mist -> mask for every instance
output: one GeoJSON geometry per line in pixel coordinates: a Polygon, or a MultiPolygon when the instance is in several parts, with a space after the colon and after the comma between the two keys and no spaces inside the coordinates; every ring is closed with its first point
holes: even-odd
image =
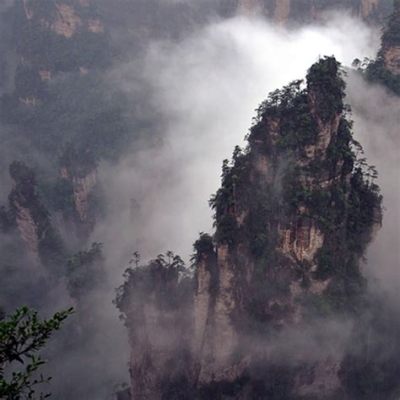
{"type": "Polygon", "coordinates": [[[152,41],[143,59],[129,62],[118,66],[112,71],[110,79],[130,96],[137,96],[137,81],[144,82],[150,94],[149,107],[156,119],[162,121],[162,141],[155,146],[134,151],[117,165],[102,165],[100,171],[107,195],[108,213],[105,223],[97,226],[92,239],[106,243],[107,254],[112,265],[125,265],[132,251],[139,251],[146,260],[169,249],[188,259],[199,232],[212,231],[212,214],[207,201],[220,185],[220,169],[223,159],[230,158],[235,145],[245,145],[244,139],[252,123],[256,108],[267,96],[269,92],[304,76],[309,66],[321,56],[334,54],[346,67],[357,57],[373,57],[379,47],[379,36],[376,30],[347,15],[329,13],[325,23],[294,29],[285,29],[265,20],[240,16],[228,20],[212,22],[180,41],[152,41]]]}
{"type": "MultiPolygon", "coordinates": [[[[111,82],[125,92],[128,97],[137,97],[144,83],[149,98],[147,106],[158,122],[157,129],[161,129],[161,140],[154,146],[144,142],[116,165],[104,164],[99,168],[107,199],[108,209],[105,221],[97,225],[92,239],[105,243],[106,263],[112,267],[111,281],[114,286],[121,284],[121,275],[134,251],[139,251],[146,261],[170,249],[188,261],[192,251],[192,245],[200,232],[213,232],[213,218],[207,199],[219,188],[221,163],[224,158],[230,158],[235,145],[246,146],[244,139],[251,125],[255,110],[270,92],[304,76],[308,68],[323,55],[334,55],[348,70],[355,58],[374,57],[379,49],[379,31],[347,15],[334,13],[327,15],[325,23],[293,29],[279,27],[265,20],[240,16],[227,20],[213,21],[178,42],[169,40],[152,40],[142,60],[135,59],[114,68],[110,75],[111,82]]],[[[364,146],[368,161],[377,166],[386,209],[383,228],[370,250],[366,267],[371,292],[378,292],[383,284],[385,288],[396,289],[400,284],[398,273],[398,215],[399,193],[396,172],[398,157],[395,135],[398,124],[398,101],[390,96],[384,89],[370,86],[358,75],[352,73],[346,78],[348,85],[348,101],[353,108],[355,138],[364,146]]],[[[343,321],[339,317],[326,320],[316,320],[313,325],[302,331],[297,328],[282,331],[281,335],[267,346],[262,339],[249,338],[249,352],[253,354],[255,346],[270,354],[280,364],[292,365],[294,350],[302,348],[297,361],[324,362],[327,358],[340,359],[353,342],[354,324],[349,320],[343,321]]]]}
{"type": "Polygon", "coordinates": [[[398,166],[400,162],[400,155],[398,150],[400,145],[399,129],[400,123],[400,116],[398,112],[400,105],[399,98],[389,93],[381,86],[367,84],[358,74],[352,73],[348,81],[348,100],[353,109],[354,128],[356,139],[363,145],[366,157],[371,164],[375,165],[379,174],[378,183],[382,190],[384,211],[383,224],[375,239],[371,245],[367,256],[366,271],[370,278],[370,286],[372,290],[383,290],[388,298],[392,298],[394,304],[398,303],[398,295],[400,287],[400,250],[399,246],[400,228],[400,179],[398,173],[398,166]]]}
{"type": "MultiPolygon", "coordinates": [[[[153,122],[144,128],[133,121],[130,127],[133,137],[143,128],[143,132],[118,162],[102,160],[98,168],[105,206],[104,216],[99,219],[88,241],[104,243],[104,265],[108,275],[103,286],[88,295],[88,302],[97,321],[90,332],[96,332],[83,353],[80,348],[74,350],[74,340],[69,341],[63,356],[63,365],[50,367],[57,393],[68,393],[69,387],[85,377],[84,397],[89,400],[109,395],[113,385],[127,381],[129,348],[127,334],[114,305],[115,289],[123,282],[123,273],[134,251],[140,251],[143,260],[149,260],[168,250],[172,250],[189,262],[193,244],[200,232],[213,232],[213,220],[208,198],[219,188],[222,159],[231,157],[235,145],[246,146],[245,139],[258,106],[270,92],[304,76],[308,68],[321,56],[333,55],[348,68],[355,58],[374,57],[380,45],[379,31],[346,14],[329,13],[320,24],[294,28],[284,28],[264,19],[240,16],[225,20],[214,17],[205,24],[197,25],[179,38],[149,39],[138,57],[136,43],[127,48],[122,62],[119,58],[105,74],[108,84],[125,94],[133,116],[140,116],[153,122]],[[98,385],[97,375],[107,378],[98,385]],[[145,132],[156,133],[150,139],[145,132]],[[66,374],[70,380],[62,380],[66,374]]],[[[381,88],[366,84],[358,75],[350,74],[348,81],[348,100],[354,109],[354,134],[364,147],[369,161],[377,166],[386,209],[383,226],[369,252],[366,270],[372,282],[371,290],[377,290],[378,282],[395,300],[400,286],[399,265],[399,179],[395,171],[399,161],[397,132],[399,124],[398,101],[381,88]]],[[[0,136],[3,146],[12,149],[1,161],[0,196],[5,199],[12,184],[6,166],[19,155],[28,152],[28,145],[9,133],[8,127],[1,127],[0,136]]],[[[319,348],[318,360],[345,348],[352,328],[347,321],[330,321],[319,348]],[[332,345],[327,354],[321,352],[328,342],[332,345]],[[332,336],[339,338],[337,344],[332,342],[332,336]]],[[[325,331],[318,320],[308,332],[284,331],[276,344],[277,356],[290,359],[291,346],[314,346],[320,338],[309,341],[309,335],[325,331]]],[[[46,300],[52,299],[46,310],[70,306],[71,299],[63,282],[47,294],[46,300]]],[[[114,27],[117,37],[126,47],[130,40],[130,33],[114,27]]],[[[164,0],[163,3],[184,4],[190,0],[164,0]]],[[[41,164],[40,154],[32,153],[33,164],[41,164]]],[[[27,293],[27,303],[36,292],[27,293]]],[[[22,288],[30,285],[21,279],[22,288]]],[[[57,359],[59,352],[52,348],[54,353],[57,359]]]]}

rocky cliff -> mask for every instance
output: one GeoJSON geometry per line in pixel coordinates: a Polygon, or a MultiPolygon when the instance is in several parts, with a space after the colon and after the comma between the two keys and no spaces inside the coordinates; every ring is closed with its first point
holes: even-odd
{"type": "Polygon", "coordinates": [[[131,347],[130,367],[131,381],[131,398],[144,400],[161,399],[166,397],[174,399],[189,393],[191,374],[190,342],[192,331],[190,327],[192,323],[192,299],[190,282],[186,279],[181,279],[180,273],[184,270],[182,260],[170,252],[165,257],[161,255],[144,268],[137,266],[137,260],[134,268],[129,268],[126,272],[126,282],[119,290],[116,303],[119,309],[123,312],[126,325],[129,331],[129,336],[131,347]]]}
{"type": "Polygon", "coordinates": [[[71,146],[64,151],[60,161],[60,176],[63,181],[67,183],[70,190],[70,195],[72,199],[73,207],[72,214],[64,213],[64,217],[67,221],[72,220],[77,230],[77,235],[83,238],[87,238],[95,225],[96,219],[96,207],[94,197],[98,186],[97,165],[95,161],[91,156],[90,151],[86,151],[86,155],[85,160],[81,158],[82,154],[77,153],[71,146]]]}
{"type": "Polygon", "coordinates": [[[367,67],[367,79],[373,82],[378,82],[384,85],[396,94],[400,96],[400,3],[398,0],[394,0],[394,9],[383,31],[382,40],[382,45],[376,60],[372,61],[367,67]]]}
{"type": "MultiPolygon", "coordinates": [[[[249,135],[249,147],[243,151],[236,149],[232,164],[224,163],[222,187],[211,201],[216,213],[215,251],[218,280],[214,289],[204,289],[208,280],[205,267],[200,262],[198,275],[202,289],[196,293],[195,318],[208,322],[198,323],[207,336],[198,335],[203,349],[211,348],[207,362],[202,361],[204,349],[193,356],[199,362],[198,386],[240,381],[260,364],[270,368],[276,361],[273,349],[275,337],[288,329],[303,330],[317,314],[326,318],[337,313],[348,313],[355,310],[364,284],[360,269],[360,260],[381,219],[380,198],[367,166],[355,158],[355,146],[343,102],[344,88],[338,63],[332,58],[324,58],[309,70],[306,83],[296,81],[281,91],[274,92],[260,108],[258,118],[249,135]],[[206,319],[201,311],[206,307],[202,299],[204,291],[215,295],[206,319]]],[[[309,368],[313,371],[304,380],[296,371],[291,371],[291,380],[286,389],[290,395],[303,393],[325,399],[342,392],[339,376],[341,359],[334,353],[312,363],[300,351],[289,355],[301,369],[309,368]]],[[[250,385],[250,391],[259,390],[250,385]]]]}
{"type": "Polygon", "coordinates": [[[14,182],[14,186],[9,196],[9,205],[22,239],[26,245],[34,259],[37,263],[41,262],[46,267],[50,269],[51,274],[58,275],[59,263],[63,261],[64,251],[60,238],[51,223],[50,217],[46,208],[43,204],[38,193],[37,185],[34,172],[22,162],[13,162],[10,166],[10,175],[14,182]]]}
{"type": "Polygon", "coordinates": [[[384,61],[384,65],[387,70],[391,73],[395,75],[400,75],[400,7],[400,2],[395,0],[394,5],[394,11],[390,18],[388,25],[384,32],[382,39],[382,46],[381,55],[384,61]]]}
{"type": "Polygon", "coordinates": [[[96,211],[94,196],[97,180],[97,163],[106,152],[115,154],[114,137],[118,141],[126,132],[122,126],[124,120],[119,111],[120,103],[116,101],[102,76],[106,67],[111,64],[111,56],[109,36],[96,4],[90,0],[42,1],[14,0],[5,13],[8,29],[9,41],[8,45],[15,56],[15,73],[10,77],[14,82],[12,89],[1,97],[1,119],[18,132],[22,142],[29,143],[35,153],[40,155],[29,162],[38,173],[39,185],[48,187],[42,194],[50,213],[62,213],[69,231],[76,230],[81,238],[86,238],[93,228],[96,211]],[[46,161],[37,164],[38,158],[46,161]]]}
{"type": "Polygon", "coordinates": [[[370,22],[383,22],[384,18],[390,13],[391,7],[391,0],[352,0],[354,1],[341,0],[329,2],[321,0],[238,0],[237,10],[241,13],[249,14],[262,13],[271,17],[278,23],[286,23],[290,20],[303,21],[311,21],[320,18],[322,13],[331,9],[344,9],[351,12],[354,15],[370,22]]]}
{"type": "Polygon", "coordinates": [[[132,344],[132,399],[178,398],[170,394],[180,392],[181,398],[288,399],[326,399],[347,398],[346,385],[342,382],[345,341],[338,343],[320,324],[335,324],[337,319],[348,319],[360,312],[365,284],[360,265],[367,246],[381,222],[381,198],[375,182],[375,171],[355,155],[361,152],[361,146],[353,140],[347,107],[343,103],[345,85],[340,66],[334,58],[323,58],[310,68],[305,82],[297,81],[274,93],[259,107],[257,119],[248,136],[248,147],[244,150],[236,148],[231,162],[224,161],[221,187],[210,202],[215,212],[216,231],[213,237],[203,234],[195,245],[195,273],[192,305],[189,310],[192,316],[183,322],[178,303],[174,305],[173,312],[163,312],[164,300],[157,304],[152,300],[167,292],[173,297],[178,293],[177,276],[172,284],[161,276],[162,265],[155,274],[153,265],[130,273],[126,285],[122,288],[123,298],[136,298],[135,304],[119,306],[126,316],[132,344]],[[184,378],[172,376],[168,367],[183,359],[177,356],[183,348],[189,355],[189,364],[184,369],[184,378]],[[146,295],[135,287],[144,270],[152,283],[146,295]],[[302,346],[291,345],[291,341],[298,342],[305,331],[311,336],[302,346]],[[160,342],[174,339],[166,351],[160,351],[160,342]],[[150,387],[159,389],[149,394],[150,387]]]}
{"type": "Polygon", "coordinates": [[[19,101],[28,106],[35,106],[46,94],[47,84],[55,78],[59,73],[74,72],[85,74],[91,69],[100,66],[104,61],[104,54],[100,53],[106,51],[105,28],[91,1],[76,0],[70,1],[45,1],[17,0],[8,12],[9,16],[13,21],[14,34],[16,38],[16,50],[19,60],[15,78],[16,90],[19,101]]]}

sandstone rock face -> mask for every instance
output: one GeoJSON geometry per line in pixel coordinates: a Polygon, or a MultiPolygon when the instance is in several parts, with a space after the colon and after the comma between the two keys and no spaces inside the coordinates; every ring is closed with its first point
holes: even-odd
{"type": "MultiPolygon", "coordinates": [[[[195,382],[199,387],[229,382],[233,385],[251,371],[255,362],[262,359],[266,368],[273,363],[273,351],[266,350],[273,345],[267,338],[262,348],[254,350],[256,338],[255,326],[265,324],[278,332],[301,329],[309,315],[307,299],[322,301],[338,279],[334,270],[322,273],[325,261],[322,257],[332,246],[346,258],[351,256],[346,243],[340,251],[339,239],[332,230],[340,230],[339,225],[346,224],[346,210],[339,216],[336,211],[329,230],[317,214],[323,217],[330,212],[316,206],[317,198],[333,197],[342,189],[351,196],[352,164],[345,153],[332,155],[340,142],[350,150],[350,142],[342,106],[343,87],[334,63],[330,58],[320,62],[320,66],[309,74],[306,93],[298,88],[298,95],[289,100],[284,93],[281,100],[271,100],[249,137],[250,146],[245,154],[235,156],[231,169],[226,167],[223,177],[223,186],[214,199],[217,231],[216,236],[217,277],[216,290],[206,289],[211,281],[205,258],[199,263],[194,308],[195,334],[194,358],[198,364],[195,382]],[[287,126],[287,119],[297,119],[283,103],[292,102],[300,105],[301,100],[311,118],[309,127],[287,126]],[[302,130],[315,132],[302,144],[298,141],[291,152],[289,135],[302,130]],[[319,77],[319,67],[329,69],[337,81],[328,89],[319,77]],[[338,100],[331,102],[322,93],[329,93],[338,100]],[[287,204],[293,194],[295,200],[288,209],[287,204]],[[281,113],[276,111],[280,106],[284,107],[281,113]],[[298,197],[295,191],[305,191],[298,197]],[[214,293],[213,301],[209,293],[214,293]]],[[[294,372],[293,389],[298,396],[313,396],[318,399],[330,398],[342,390],[339,374],[342,356],[334,351],[311,363],[300,354],[293,353],[292,358],[303,364],[303,369],[311,371],[307,376],[294,372]]],[[[367,234],[372,236],[372,231],[380,222],[380,212],[372,214],[367,234]]],[[[245,390],[233,398],[241,399],[253,398],[245,390]]],[[[351,205],[344,205],[349,198],[344,195],[341,201],[345,209],[351,205]]],[[[334,202],[329,205],[335,210],[339,205],[334,202]]],[[[298,119],[304,122],[305,115],[298,119]]]]}
{"type": "Polygon", "coordinates": [[[82,178],[78,177],[73,177],[74,196],[76,209],[80,218],[81,222],[87,221],[88,217],[89,202],[89,198],[91,194],[93,189],[96,185],[97,181],[97,172],[98,171],[94,170],[86,176],[82,178]]]}
{"type": "Polygon", "coordinates": [[[380,0],[362,0],[361,5],[361,16],[365,19],[366,19],[376,11],[379,6],[380,2],[380,0]]]}
{"type": "Polygon", "coordinates": [[[393,3],[394,4],[393,11],[389,18],[385,22],[385,27],[383,31],[381,47],[376,60],[368,65],[366,72],[367,79],[372,82],[380,83],[396,95],[400,95],[400,36],[399,32],[400,22],[400,1],[394,0],[393,3]]]}
{"type": "Polygon", "coordinates": [[[333,57],[325,57],[310,68],[306,82],[297,81],[271,95],[260,107],[257,119],[248,136],[248,146],[245,151],[235,148],[232,162],[224,161],[221,187],[209,202],[215,212],[215,235],[202,234],[194,246],[195,271],[193,288],[189,295],[193,300],[170,302],[166,296],[182,299],[182,285],[171,264],[158,259],[145,268],[130,269],[119,305],[126,318],[131,337],[132,357],[131,362],[132,398],[153,400],[182,398],[251,400],[268,398],[279,389],[280,398],[321,400],[346,398],[346,388],[341,378],[344,342],[332,338],[332,333],[323,327],[336,311],[346,315],[358,300],[363,286],[360,261],[381,220],[381,200],[377,186],[362,174],[366,166],[356,157],[352,135],[343,100],[345,87],[340,66],[333,57]]]}
{"type": "Polygon", "coordinates": [[[30,20],[33,18],[34,14],[33,10],[29,7],[28,2],[28,0],[22,0],[22,2],[24,9],[25,14],[27,19],[30,20]]]}
{"type": "Polygon", "coordinates": [[[400,22],[400,2],[396,1],[394,3],[394,10],[389,20],[386,28],[384,32],[382,40],[382,44],[381,55],[383,59],[384,67],[391,73],[395,75],[400,75],[400,36],[398,31],[400,22]]]}
{"type": "Polygon", "coordinates": [[[38,209],[39,214],[42,208],[38,202],[35,187],[35,178],[32,171],[23,164],[19,163],[14,163],[10,169],[11,175],[14,181],[14,186],[9,198],[11,208],[15,210],[15,216],[18,229],[23,240],[34,259],[39,260],[39,221],[34,218],[35,209],[38,209]]]}
{"type": "Polygon", "coordinates": [[[81,30],[85,31],[86,30],[96,33],[104,33],[104,28],[102,21],[98,18],[82,17],[82,13],[79,12],[81,7],[87,8],[91,4],[91,0],[75,0],[71,2],[66,2],[60,1],[54,2],[53,8],[47,8],[53,11],[52,13],[45,14],[43,9],[37,7],[37,5],[27,0],[22,0],[22,4],[26,19],[29,21],[36,19],[40,22],[40,26],[44,29],[50,30],[59,35],[69,39],[75,35],[81,30]]]}
{"type": "Polygon", "coordinates": [[[383,50],[383,54],[384,62],[386,69],[390,71],[391,73],[396,75],[400,75],[400,46],[395,46],[397,47],[391,47],[383,50]]]}
{"type": "Polygon", "coordinates": [[[24,242],[36,261],[40,260],[39,259],[39,241],[37,229],[35,222],[32,217],[30,210],[21,206],[20,204],[16,202],[15,205],[17,211],[16,216],[16,220],[19,231],[24,242]]]}
{"type": "MultiPolygon", "coordinates": [[[[15,34],[21,36],[21,42],[25,44],[16,48],[19,59],[19,65],[30,78],[34,82],[40,79],[42,85],[38,82],[32,85],[25,85],[23,95],[18,93],[21,102],[29,106],[37,106],[44,93],[43,89],[49,81],[53,80],[58,74],[66,72],[79,72],[80,68],[88,71],[96,68],[99,61],[87,57],[87,53],[99,51],[97,47],[104,46],[105,27],[94,6],[90,0],[80,0],[47,2],[22,0],[16,0],[12,10],[17,21],[17,26],[15,34]],[[46,49],[47,53],[33,52],[29,49],[36,46],[37,36],[42,38],[41,46],[46,49]],[[71,59],[66,58],[65,54],[71,54],[71,59]],[[86,39],[90,35],[90,40],[86,39]]],[[[16,86],[21,89],[22,85],[18,85],[19,75],[16,75],[16,86]]]]}
{"type": "Polygon", "coordinates": [[[170,333],[174,326],[176,319],[176,315],[162,312],[155,304],[152,303],[148,304],[144,304],[142,310],[135,310],[137,314],[134,320],[139,324],[135,329],[135,336],[131,338],[132,347],[131,358],[131,372],[134,379],[132,389],[133,399],[154,400],[162,399],[163,387],[162,388],[163,381],[168,372],[168,362],[174,353],[179,344],[179,337],[171,337],[170,333]]]}
{"type": "Polygon", "coordinates": [[[10,175],[14,182],[14,186],[9,196],[10,209],[14,212],[16,223],[22,239],[32,256],[33,260],[45,266],[53,267],[57,262],[62,251],[57,234],[51,224],[49,213],[41,201],[37,191],[35,175],[33,171],[23,163],[14,161],[10,166],[10,175]]]}
{"type": "Polygon", "coordinates": [[[97,18],[93,19],[89,19],[88,22],[88,30],[93,33],[104,33],[105,28],[101,20],[97,18]]]}
{"type": "MultiPolygon", "coordinates": [[[[200,384],[212,382],[214,380],[232,379],[232,356],[237,345],[237,335],[231,320],[231,315],[235,308],[235,298],[234,294],[235,286],[233,281],[235,277],[234,268],[234,260],[230,258],[229,250],[226,245],[220,245],[217,250],[219,278],[218,294],[216,296],[213,308],[208,310],[213,314],[207,320],[206,329],[212,329],[212,335],[207,335],[210,342],[205,344],[210,348],[209,357],[212,357],[212,361],[201,366],[200,373],[198,379],[200,384]]],[[[198,311],[204,306],[198,297],[195,308],[195,315],[197,320],[198,311]]]]}
{"type": "Polygon", "coordinates": [[[288,19],[290,14],[291,6],[291,0],[277,0],[275,4],[274,19],[275,21],[279,23],[283,23],[287,22],[288,19]]]}
{"type": "Polygon", "coordinates": [[[194,366],[194,369],[201,380],[206,379],[203,377],[208,369],[208,363],[214,358],[214,349],[211,345],[211,341],[212,337],[210,336],[213,332],[213,327],[212,323],[213,316],[214,300],[212,292],[212,283],[213,277],[208,265],[210,261],[205,257],[198,263],[197,276],[197,288],[194,303],[194,307],[196,311],[196,317],[194,323],[193,352],[201,357],[194,366]]]}
{"type": "Polygon", "coordinates": [[[238,3],[237,9],[240,14],[251,15],[255,15],[260,12],[263,8],[262,0],[239,0],[238,3]]]}
{"type": "Polygon", "coordinates": [[[94,226],[96,218],[95,207],[93,200],[93,194],[96,189],[98,181],[97,170],[95,164],[86,165],[84,169],[80,168],[81,165],[79,160],[72,159],[64,158],[65,165],[69,165],[61,168],[60,173],[61,177],[67,181],[68,181],[71,186],[73,202],[73,207],[74,211],[73,215],[65,215],[64,217],[71,222],[77,230],[78,236],[85,238],[88,237],[94,226]]]}
{"type": "Polygon", "coordinates": [[[324,235],[314,223],[300,218],[295,226],[288,229],[279,230],[281,243],[280,247],[280,251],[284,254],[291,257],[295,260],[300,262],[304,261],[313,262],[318,250],[322,248],[324,241],[324,235]]]}
{"type": "MultiPolygon", "coordinates": [[[[117,301],[117,305],[124,314],[129,333],[131,348],[130,372],[131,376],[131,398],[143,400],[160,400],[165,398],[165,392],[171,392],[173,397],[178,395],[174,385],[178,387],[184,382],[185,386],[189,386],[189,381],[192,377],[190,358],[190,338],[195,337],[192,333],[192,316],[189,311],[192,307],[192,298],[185,295],[184,283],[180,278],[178,269],[175,264],[167,264],[159,258],[152,261],[147,269],[137,268],[128,270],[129,276],[122,293],[117,301]]],[[[204,329],[204,324],[199,319],[198,324],[198,330],[204,329]]],[[[200,289],[206,295],[204,287],[200,289]]],[[[208,277],[202,277],[206,282],[208,277]]],[[[206,310],[203,315],[207,314],[206,310]]]]}
{"type": "Polygon", "coordinates": [[[322,13],[327,10],[334,8],[344,8],[349,10],[352,14],[369,21],[382,22],[386,16],[386,9],[391,6],[390,0],[361,0],[361,2],[346,2],[348,1],[323,2],[316,0],[311,0],[298,5],[299,2],[295,0],[239,0],[237,9],[239,13],[243,13],[249,15],[253,15],[263,13],[267,15],[280,24],[286,23],[290,20],[312,20],[319,19],[322,13]]]}
{"type": "Polygon", "coordinates": [[[79,16],[75,11],[74,8],[66,4],[56,4],[57,13],[54,21],[52,25],[54,32],[67,38],[71,38],[76,32],[82,24],[81,18],[79,16]]]}

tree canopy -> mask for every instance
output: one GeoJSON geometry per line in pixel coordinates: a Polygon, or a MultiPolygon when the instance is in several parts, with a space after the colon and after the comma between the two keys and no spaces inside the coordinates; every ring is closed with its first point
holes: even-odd
{"type": "Polygon", "coordinates": [[[38,317],[38,313],[26,307],[21,307],[15,311],[12,315],[6,317],[0,321],[0,398],[6,400],[39,399],[44,399],[50,397],[49,393],[38,392],[36,387],[49,382],[52,378],[43,376],[40,372],[40,367],[44,365],[45,361],[39,353],[55,331],[59,330],[63,322],[74,311],[71,309],[55,313],[50,319],[42,320],[38,317]]]}

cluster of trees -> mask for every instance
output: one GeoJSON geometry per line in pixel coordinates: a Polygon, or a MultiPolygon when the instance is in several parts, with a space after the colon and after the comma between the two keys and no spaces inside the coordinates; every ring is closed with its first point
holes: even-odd
{"type": "Polygon", "coordinates": [[[382,40],[382,47],[376,60],[367,60],[362,64],[358,63],[360,68],[364,73],[368,81],[382,84],[395,94],[400,96],[400,74],[395,74],[386,67],[385,62],[385,52],[392,48],[395,49],[400,46],[400,4],[399,0],[394,0],[394,11],[391,15],[386,26],[383,31],[382,40]]]}
{"type": "Polygon", "coordinates": [[[388,88],[391,91],[397,95],[400,95],[400,79],[399,75],[394,74],[385,67],[385,63],[382,57],[378,57],[376,61],[371,62],[368,66],[366,73],[367,79],[372,82],[376,82],[381,84],[388,88]]]}
{"type": "MultiPolygon", "coordinates": [[[[97,294],[104,289],[107,280],[101,244],[90,244],[88,238],[95,221],[102,217],[102,194],[98,184],[92,189],[88,199],[87,223],[80,220],[75,201],[74,182],[94,173],[101,161],[116,162],[143,133],[150,141],[154,131],[154,115],[144,122],[148,116],[135,104],[147,102],[142,95],[130,101],[108,74],[115,59],[126,53],[126,47],[117,49],[116,43],[112,43],[109,27],[103,20],[109,16],[106,12],[116,8],[113,2],[66,0],[59,2],[52,0],[29,1],[15,0],[0,8],[6,12],[0,16],[2,33],[1,44],[5,61],[1,63],[0,122],[2,126],[1,136],[3,144],[0,160],[4,171],[10,166],[11,179],[7,176],[2,182],[4,188],[10,187],[11,192],[6,205],[0,207],[1,260],[0,269],[2,288],[0,295],[0,304],[8,313],[23,303],[41,310],[47,310],[56,287],[75,304],[78,316],[73,327],[67,327],[66,333],[58,337],[58,352],[64,351],[71,358],[80,349],[86,365],[90,364],[102,334],[95,331],[106,319],[99,311],[97,294]],[[37,234],[40,261],[31,268],[32,255],[23,240],[17,226],[17,202],[21,203],[32,218],[32,235],[37,234]],[[66,36],[55,30],[54,21],[60,18],[60,12],[66,12],[65,19],[72,18],[72,26],[63,20],[66,36]],[[60,4],[67,5],[71,9],[59,8],[60,4]],[[11,180],[16,182],[12,190],[11,180]]],[[[115,377],[109,378],[115,371],[106,370],[100,362],[83,378],[73,375],[67,362],[61,370],[71,372],[71,379],[80,382],[67,390],[77,396],[97,395],[115,377]],[[96,388],[94,381],[101,378],[103,383],[96,388]]],[[[59,393],[64,390],[60,381],[56,389],[59,393]]],[[[109,21],[118,31],[119,25],[114,21],[109,21]]]]}
{"type": "Polygon", "coordinates": [[[125,282],[118,288],[115,303],[117,307],[125,317],[130,314],[130,310],[135,309],[134,304],[145,304],[150,297],[155,296],[156,302],[161,309],[178,308],[182,298],[186,294],[191,281],[187,273],[188,271],[181,257],[169,251],[165,254],[161,254],[147,264],[142,265],[140,259],[140,254],[135,252],[124,274],[125,282]]]}
{"type": "MultiPolygon", "coordinates": [[[[238,243],[247,244],[256,267],[247,309],[254,318],[249,327],[264,326],[270,317],[264,311],[269,299],[285,293],[293,279],[300,275],[306,287],[310,278],[322,280],[332,279],[330,286],[322,298],[303,299],[310,305],[304,307],[326,315],[340,311],[346,313],[359,310],[361,296],[365,287],[365,282],[360,273],[359,262],[370,241],[373,227],[381,222],[381,195],[375,181],[377,176],[375,169],[366,163],[360,145],[353,139],[351,122],[348,117],[350,110],[344,103],[345,90],[344,73],[339,63],[332,57],[325,57],[313,65],[308,72],[306,82],[296,81],[280,90],[271,93],[267,100],[260,105],[256,119],[248,137],[249,146],[244,150],[236,148],[231,162],[224,160],[221,187],[211,199],[210,204],[215,211],[215,243],[228,244],[234,252],[238,243]],[[324,245],[318,252],[316,262],[319,268],[312,273],[308,262],[299,262],[293,274],[289,272],[283,281],[271,277],[279,274],[274,268],[283,268],[292,263],[279,252],[279,230],[286,225],[293,231],[315,224],[325,236],[324,245]],[[317,147],[319,131],[318,124],[328,124],[336,118],[340,118],[339,127],[323,155],[317,151],[311,159],[306,153],[309,146],[317,147]],[[264,172],[256,170],[261,154],[269,165],[264,172]],[[328,188],[321,188],[317,182],[332,182],[328,188]]],[[[204,239],[198,243],[208,244],[204,239]]]]}
{"type": "Polygon", "coordinates": [[[0,398],[5,400],[44,399],[50,397],[50,393],[46,392],[42,392],[42,385],[50,383],[51,377],[46,377],[39,371],[45,362],[40,353],[50,338],[61,326],[68,316],[72,314],[73,310],[69,309],[55,314],[50,319],[42,320],[38,317],[38,313],[26,307],[21,307],[15,311],[12,315],[4,316],[0,319],[0,398]]]}

